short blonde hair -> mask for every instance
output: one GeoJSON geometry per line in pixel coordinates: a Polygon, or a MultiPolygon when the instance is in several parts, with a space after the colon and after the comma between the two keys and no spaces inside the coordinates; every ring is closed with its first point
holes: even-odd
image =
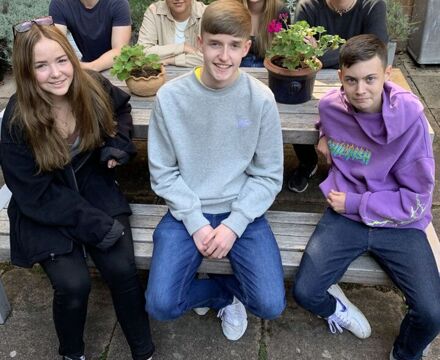
{"type": "Polygon", "coordinates": [[[249,12],[243,5],[243,4],[236,0],[217,0],[213,2],[206,8],[201,21],[201,34],[205,33],[216,34],[226,34],[242,38],[247,40],[250,36],[252,27],[251,22],[251,17],[249,12]]]}

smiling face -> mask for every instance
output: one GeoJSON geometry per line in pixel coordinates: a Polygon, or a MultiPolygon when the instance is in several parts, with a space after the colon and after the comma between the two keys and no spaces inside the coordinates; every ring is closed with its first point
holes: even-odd
{"type": "Polygon", "coordinates": [[[178,21],[184,21],[189,18],[189,17],[191,13],[191,6],[192,0],[166,0],[166,3],[169,8],[174,19],[178,21]]]}
{"type": "Polygon", "coordinates": [[[53,40],[43,37],[35,44],[34,51],[34,74],[39,87],[51,96],[54,100],[60,97],[64,97],[67,93],[73,80],[73,76],[74,72],[72,64],[60,44],[53,40]]]}
{"type": "Polygon", "coordinates": [[[202,82],[207,86],[214,89],[218,89],[223,88],[233,83],[238,74],[238,69],[242,59],[247,53],[251,45],[251,41],[243,38],[225,34],[213,34],[204,32],[199,39],[200,46],[204,57],[204,61],[203,70],[201,78],[202,82]]]}
{"type": "Polygon", "coordinates": [[[347,99],[356,110],[360,112],[371,113],[377,113],[381,111],[382,105],[382,94],[384,83],[389,79],[391,72],[391,66],[385,67],[377,55],[368,60],[355,63],[349,67],[344,66],[338,71],[339,77],[344,89],[347,99]]]}

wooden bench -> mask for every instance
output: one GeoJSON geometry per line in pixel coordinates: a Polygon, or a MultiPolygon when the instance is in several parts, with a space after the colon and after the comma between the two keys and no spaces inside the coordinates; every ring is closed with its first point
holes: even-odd
{"type": "MultiPolygon", "coordinates": [[[[278,243],[280,249],[284,272],[286,279],[292,279],[297,270],[306,245],[322,214],[279,211],[268,211],[267,216],[278,243]]],[[[152,236],[154,230],[160,220],[167,210],[167,206],[150,204],[131,204],[133,214],[130,219],[132,229],[136,263],[139,269],[149,269],[153,249],[152,236]]],[[[345,282],[375,285],[376,284],[390,284],[390,280],[374,259],[367,254],[360,257],[351,264],[343,277],[341,281],[345,282]]],[[[4,204],[0,213],[0,262],[10,260],[9,237],[9,222],[7,214],[7,204],[4,204]]],[[[198,271],[204,273],[231,274],[232,270],[227,259],[218,260],[204,259],[198,271]]],[[[432,224],[426,230],[440,270],[440,244],[432,224]]],[[[2,285],[0,279],[0,324],[4,322],[10,310],[5,293],[2,294],[2,285]],[[1,304],[5,305],[2,310],[1,304]]],[[[0,190],[0,199],[7,200],[8,190],[4,185],[0,190]]]]}

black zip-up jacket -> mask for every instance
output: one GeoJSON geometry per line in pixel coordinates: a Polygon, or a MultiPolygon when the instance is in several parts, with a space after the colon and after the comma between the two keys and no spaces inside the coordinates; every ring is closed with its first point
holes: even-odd
{"type": "Polygon", "coordinates": [[[0,156],[5,182],[13,194],[8,209],[10,225],[11,260],[13,264],[24,267],[29,267],[36,263],[55,256],[72,252],[73,242],[100,247],[106,235],[110,233],[115,223],[113,217],[124,214],[131,214],[128,203],[114,179],[114,171],[107,168],[107,160],[114,158],[121,161],[136,154],[136,149],[131,140],[132,125],[131,108],[129,102],[130,96],[112,84],[100,74],[94,73],[109,94],[113,107],[115,120],[118,124],[118,132],[114,138],[106,138],[102,147],[76,155],[65,168],[37,174],[37,165],[33,154],[25,139],[23,132],[15,126],[11,129],[9,124],[16,104],[16,95],[11,96],[4,115],[1,132],[0,156]]]}

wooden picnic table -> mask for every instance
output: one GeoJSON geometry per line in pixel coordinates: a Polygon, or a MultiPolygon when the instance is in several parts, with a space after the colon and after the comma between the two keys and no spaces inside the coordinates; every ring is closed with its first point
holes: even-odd
{"type": "MultiPolygon", "coordinates": [[[[291,105],[278,103],[278,109],[280,114],[283,137],[283,142],[287,144],[316,144],[318,140],[318,132],[315,128],[315,124],[318,119],[318,102],[328,90],[341,86],[336,69],[324,69],[317,73],[312,100],[305,103],[296,105],[291,105]]],[[[155,97],[140,97],[133,94],[131,100],[134,128],[134,138],[147,139],[148,126],[155,97]]],[[[268,74],[266,68],[240,68],[266,84],[268,81],[268,74]]],[[[166,77],[167,81],[190,71],[192,69],[172,66],[166,67],[166,77]]],[[[400,69],[394,68],[392,72],[391,80],[410,91],[410,88],[400,69]]],[[[103,73],[113,84],[130,93],[124,81],[121,81],[110,75],[109,70],[103,73]]],[[[431,128],[430,130],[431,138],[433,139],[434,134],[431,128]]]]}

